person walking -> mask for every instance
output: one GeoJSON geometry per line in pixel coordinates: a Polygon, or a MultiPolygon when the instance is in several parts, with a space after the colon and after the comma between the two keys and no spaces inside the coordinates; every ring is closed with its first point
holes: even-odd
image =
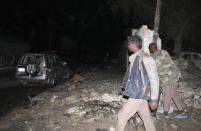
{"type": "Polygon", "coordinates": [[[181,96],[178,91],[178,82],[181,78],[181,74],[178,68],[174,62],[173,61],[168,52],[164,50],[161,50],[157,49],[157,45],[155,43],[151,43],[149,46],[149,50],[153,57],[156,61],[157,69],[159,77],[161,90],[163,97],[162,95],[162,100],[164,108],[164,112],[163,114],[165,118],[169,118],[168,111],[169,113],[171,101],[172,99],[176,105],[176,106],[178,109],[177,113],[176,118],[186,118],[187,116],[184,111],[185,109],[185,105],[181,98],[181,96]]]}
{"type": "Polygon", "coordinates": [[[156,129],[150,113],[150,109],[152,110],[156,110],[157,109],[157,105],[159,89],[159,80],[157,72],[157,69],[155,61],[150,55],[146,53],[141,50],[142,46],[142,40],[140,36],[136,35],[132,36],[128,36],[128,50],[133,53],[129,58],[130,63],[124,78],[123,86],[124,90],[123,95],[128,97],[127,101],[120,110],[117,115],[118,119],[117,120],[116,131],[124,131],[126,125],[128,120],[137,112],[143,121],[146,131],[156,131],[156,129]],[[148,94],[148,92],[150,93],[151,92],[150,108],[147,101],[146,98],[148,94]]]}

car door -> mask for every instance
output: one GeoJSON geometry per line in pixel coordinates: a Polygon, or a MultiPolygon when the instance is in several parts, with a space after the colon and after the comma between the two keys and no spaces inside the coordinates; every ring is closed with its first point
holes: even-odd
{"type": "Polygon", "coordinates": [[[50,78],[54,77],[55,68],[53,62],[53,58],[52,60],[51,56],[47,55],[45,55],[46,67],[47,73],[47,77],[50,78]]]}

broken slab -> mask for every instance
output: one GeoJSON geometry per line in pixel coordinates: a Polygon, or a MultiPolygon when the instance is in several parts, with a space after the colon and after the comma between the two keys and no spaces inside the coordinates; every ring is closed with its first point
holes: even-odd
{"type": "Polygon", "coordinates": [[[123,99],[121,95],[117,95],[105,93],[105,94],[102,95],[102,100],[107,103],[111,102],[115,102],[113,101],[117,102],[119,101],[119,102],[123,99]]]}
{"type": "MultiPolygon", "coordinates": [[[[142,25],[142,27],[138,29],[132,29],[132,35],[136,35],[135,34],[140,36],[141,37],[143,41],[142,46],[142,50],[148,53],[150,53],[148,48],[150,43],[154,42],[153,41],[153,39],[154,31],[149,29],[148,29],[147,25],[142,25]]],[[[158,49],[161,49],[161,40],[159,37],[157,40],[157,44],[156,42],[158,49]]]]}
{"type": "Polygon", "coordinates": [[[71,81],[75,83],[79,82],[83,82],[86,78],[85,77],[80,75],[80,74],[75,73],[72,78],[71,81]]]}

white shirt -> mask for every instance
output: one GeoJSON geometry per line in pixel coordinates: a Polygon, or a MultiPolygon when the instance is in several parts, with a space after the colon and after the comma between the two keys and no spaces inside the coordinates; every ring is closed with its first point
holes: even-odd
{"type": "Polygon", "coordinates": [[[156,100],[158,99],[159,91],[159,79],[157,71],[156,63],[154,59],[151,57],[143,57],[143,61],[148,75],[150,81],[150,85],[151,93],[150,91],[151,95],[150,93],[151,97],[151,100],[156,100]]]}

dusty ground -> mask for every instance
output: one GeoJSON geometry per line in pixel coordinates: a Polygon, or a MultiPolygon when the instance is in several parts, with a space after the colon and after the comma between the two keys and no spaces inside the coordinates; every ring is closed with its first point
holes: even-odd
{"type": "MultiPolygon", "coordinates": [[[[67,81],[36,96],[31,98],[29,104],[17,107],[6,114],[0,119],[0,131],[109,131],[109,127],[115,127],[116,121],[116,115],[119,109],[124,101],[118,94],[119,89],[121,88],[123,74],[119,72],[119,69],[114,67],[106,69],[101,67],[91,68],[84,68],[79,70],[79,74],[71,81],[67,81]]],[[[157,119],[155,120],[155,124],[158,131],[171,131],[175,130],[182,131],[201,131],[201,110],[197,109],[189,108],[188,117],[187,119],[179,120],[174,118],[174,113],[171,114],[173,118],[167,119],[163,118],[160,113],[157,113],[157,119]]],[[[133,127],[132,121],[130,121],[127,127],[128,130],[144,131],[143,126],[133,127]]]]}

